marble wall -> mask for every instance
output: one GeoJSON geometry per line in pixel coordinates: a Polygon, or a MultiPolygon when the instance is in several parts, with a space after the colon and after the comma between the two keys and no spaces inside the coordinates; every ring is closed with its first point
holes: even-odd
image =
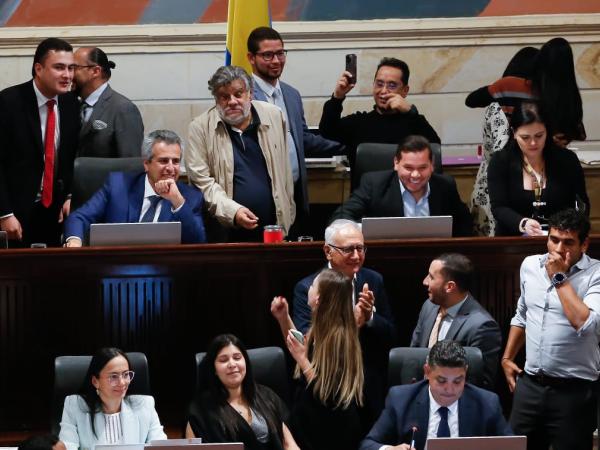
{"type": "MultiPolygon", "coordinates": [[[[372,109],[371,88],[375,67],[382,56],[394,56],[405,60],[411,69],[409,98],[428,119],[441,137],[446,152],[460,154],[474,152],[481,138],[482,111],[464,107],[464,99],[469,92],[499,78],[512,54],[525,45],[540,46],[554,36],[564,36],[573,46],[578,81],[584,102],[584,118],[589,140],[583,147],[600,148],[600,14],[497,17],[479,18],[315,22],[283,22],[273,24],[283,35],[289,52],[283,79],[297,88],[303,95],[307,124],[318,125],[323,102],[328,98],[344,66],[344,55],[349,52],[358,54],[358,83],[345,102],[344,113],[372,109]]],[[[48,36],[62,36],[75,46],[96,45],[104,49],[117,64],[111,83],[113,88],[134,100],[141,109],[147,130],[169,127],[186,137],[189,121],[214,103],[207,90],[207,80],[224,59],[225,24],[199,24],[195,25],[154,25],[52,28],[0,28],[0,89],[25,80],[29,77],[33,52],[38,41],[48,36]]]]}

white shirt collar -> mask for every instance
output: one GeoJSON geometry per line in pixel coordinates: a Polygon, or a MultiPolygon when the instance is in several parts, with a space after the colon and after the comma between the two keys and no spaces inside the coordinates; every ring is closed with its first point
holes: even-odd
{"type": "Polygon", "coordinates": [[[38,107],[39,108],[47,103],[48,100],[55,100],[58,105],[58,94],[53,97],[49,98],[43,95],[36,85],[35,78],[33,81],[33,86],[37,101],[38,107]]]}
{"type": "Polygon", "coordinates": [[[253,77],[254,81],[258,86],[268,97],[272,97],[275,90],[281,90],[280,87],[279,80],[277,80],[275,85],[274,86],[269,83],[268,83],[261,78],[255,74],[253,74],[253,77]]]}
{"type": "Polygon", "coordinates": [[[144,186],[145,184],[144,193],[144,199],[150,197],[157,195],[150,183],[149,180],[147,173],[145,176],[145,181],[144,186]]]}
{"type": "MultiPolygon", "coordinates": [[[[431,389],[429,385],[428,387],[429,398],[430,402],[429,415],[436,414],[441,405],[436,402],[431,392],[431,389]]],[[[458,400],[454,401],[451,405],[447,406],[450,415],[453,415],[458,413],[458,400]]]]}
{"type": "Polygon", "coordinates": [[[102,94],[106,89],[108,86],[108,81],[101,85],[89,95],[86,99],[81,99],[90,106],[94,106],[97,102],[102,94]]]}

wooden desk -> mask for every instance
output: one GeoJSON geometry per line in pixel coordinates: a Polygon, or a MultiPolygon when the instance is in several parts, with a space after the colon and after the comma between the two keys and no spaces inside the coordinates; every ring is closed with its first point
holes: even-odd
{"type": "MultiPolygon", "coordinates": [[[[274,295],[283,294],[291,301],[295,282],[324,266],[322,242],[265,245],[261,244],[230,244],[104,248],[0,250],[0,430],[41,429],[48,424],[54,358],[59,355],[90,354],[102,346],[118,346],[127,351],[143,351],[148,356],[152,386],[161,418],[169,424],[182,423],[187,403],[192,395],[194,353],[205,350],[208,342],[218,333],[233,332],[250,347],[282,344],[280,333],[269,312],[270,302],[274,295]]],[[[431,260],[441,252],[458,251],[471,257],[478,271],[473,293],[495,318],[506,333],[519,292],[518,268],[525,255],[545,252],[545,240],[541,238],[459,238],[369,242],[366,265],[383,274],[400,335],[398,345],[407,345],[426,292],[421,283],[431,260]]],[[[591,253],[597,257],[600,252],[600,235],[592,238],[591,253]]]]}

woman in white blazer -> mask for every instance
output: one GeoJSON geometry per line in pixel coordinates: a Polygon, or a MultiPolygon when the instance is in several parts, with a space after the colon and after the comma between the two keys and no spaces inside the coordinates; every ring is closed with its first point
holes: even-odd
{"type": "Polygon", "coordinates": [[[151,396],[139,395],[128,396],[127,391],[130,383],[135,375],[124,352],[116,348],[101,348],[92,359],[84,382],[78,395],[67,396],[65,399],[59,437],[65,444],[68,450],[93,450],[97,444],[139,444],[166,437],[154,406],[154,400],[151,396]]]}

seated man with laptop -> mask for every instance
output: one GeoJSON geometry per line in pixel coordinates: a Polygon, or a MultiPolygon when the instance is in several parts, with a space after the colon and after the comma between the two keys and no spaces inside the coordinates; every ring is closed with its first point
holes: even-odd
{"type": "Polygon", "coordinates": [[[203,194],[195,188],[178,181],[182,152],[180,136],[168,130],[156,130],[149,134],[143,141],[142,149],[145,172],[135,173],[114,172],[110,174],[102,188],[98,191],[83,205],[72,213],[66,220],[64,234],[67,247],[80,247],[92,224],[101,223],[175,222],[181,222],[181,243],[200,243],[206,241],[202,217],[203,194]]]}
{"type": "Polygon", "coordinates": [[[359,187],[353,191],[349,199],[334,212],[331,220],[342,218],[359,221],[366,217],[403,217],[452,216],[452,236],[472,236],[472,219],[467,207],[460,199],[455,181],[451,176],[433,173],[433,157],[429,142],[422,136],[410,135],[398,147],[393,163],[393,170],[368,172],[363,175],[359,187]]]}
{"type": "MultiPolygon", "coordinates": [[[[360,450],[423,450],[430,438],[451,438],[475,436],[511,436],[512,432],[503,415],[499,399],[496,394],[466,383],[467,363],[466,353],[463,347],[455,341],[437,341],[431,349],[424,366],[425,380],[409,385],[394,386],[389,391],[386,401],[385,408],[365,439],[361,442],[360,450]]],[[[503,449],[514,448],[504,445],[503,449]]]]}

